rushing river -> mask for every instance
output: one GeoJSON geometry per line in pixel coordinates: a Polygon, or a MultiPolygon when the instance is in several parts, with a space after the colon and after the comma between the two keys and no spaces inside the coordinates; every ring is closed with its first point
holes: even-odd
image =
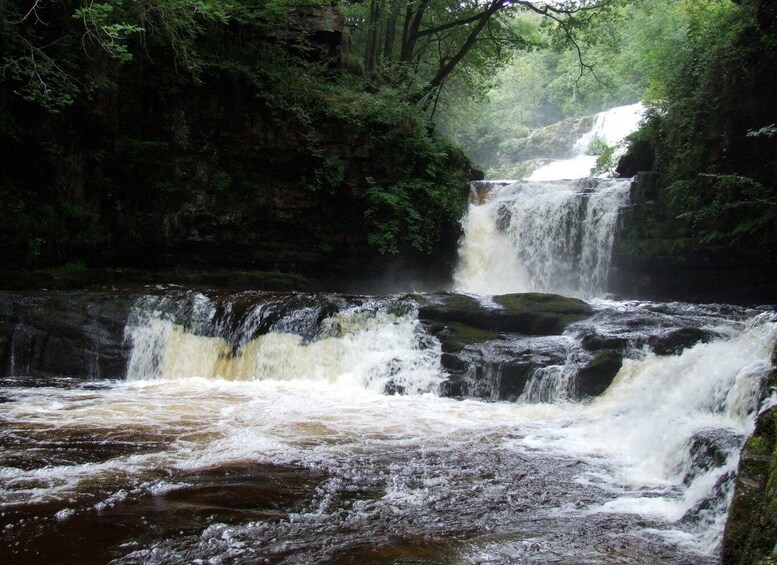
{"type": "Polygon", "coordinates": [[[685,564],[716,563],[740,449],[759,408],[775,401],[761,390],[777,335],[777,314],[765,308],[611,301],[601,298],[616,212],[624,203],[624,182],[603,180],[593,183],[525,182],[493,189],[484,206],[471,208],[456,282],[478,306],[479,315],[499,315],[505,309],[490,295],[518,291],[555,291],[586,297],[593,310],[558,331],[532,335],[499,329],[454,347],[447,340],[462,324],[429,319],[423,309],[439,295],[374,297],[155,290],[135,299],[124,333],[129,353],[124,380],[33,379],[25,375],[10,343],[10,375],[0,382],[0,561],[11,563],[238,563],[685,564]],[[601,395],[584,393],[583,374],[604,352],[617,357],[620,369],[601,395]],[[521,216],[530,206],[544,219],[526,232],[521,216]],[[504,386],[509,377],[522,384],[517,391],[504,386]],[[455,370],[461,380],[458,390],[449,386],[455,370]],[[484,253],[489,240],[501,255],[484,253]]]}
{"type": "MultiPolygon", "coordinates": [[[[582,353],[573,346],[592,331],[624,341],[628,355],[613,385],[598,399],[501,402],[440,397],[436,392],[445,375],[440,363],[440,345],[399,298],[353,300],[329,317],[302,307],[272,322],[272,331],[248,340],[259,316],[241,314],[239,324],[224,332],[223,302],[192,293],[141,300],[127,332],[133,348],[128,379],[119,382],[9,378],[3,382],[0,427],[4,561],[158,563],[186,562],[381,563],[714,563],[740,444],[751,428],[777,327],[772,313],[722,307],[596,301],[593,317],[573,325],[559,338],[571,365],[582,353]],[[656,356],[645,343],[676,327],[699,327],[717,337],[673,355],[656,356]],[[405,395],[386,394],[400,384],[405,395]]],[[[502,342],[528,347],[530,338],[514,336],[502,342]]]]}

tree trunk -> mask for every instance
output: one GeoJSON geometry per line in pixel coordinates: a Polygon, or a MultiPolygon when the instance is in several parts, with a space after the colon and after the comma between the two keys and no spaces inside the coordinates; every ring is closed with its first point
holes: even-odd
{"type": "MultiPolygon", "coordinates": [[[[405,24],[407,28],[407,34],[403,46],[400,60],[403,62],[408,62],[412,61],[417,41],[419,37],[419,32],[423,16],[431,0],[420,0],[414,13],[408,24],[407,18],[405,24]]],[[[410,5],[407,12],[410,17],[410,5]]]]}
{"type": "Polygon", "coordinates": [[[373,73],[376,67],[376,56],[379,31],[379,24],[381,13],[381,0],[371,0],[367,39],[365,47],[365,54],[364,58],[365,64],[365,69],[367,73],[373,73]]]}
{"type": "Polygon", "coordinates": [[[393,54],[397,28],[397,23],[399,16],[399,11],[401,8],[401,4],[399,0],[392,0],[386,24],[385,37],[383,55],[383,59],[387,61],[393,60],[393,54]]]}

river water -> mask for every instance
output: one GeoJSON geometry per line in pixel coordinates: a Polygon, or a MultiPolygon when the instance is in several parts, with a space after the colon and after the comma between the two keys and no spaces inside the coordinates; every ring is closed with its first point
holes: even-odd
{"type": "MultiPolygon", "coordinates": [[[[548,182],[545,196],[531,196],[540,184],[524,182],[494,190],[484,206],[470,209],[456,284],[487,309],[501,309],[490,296],[504,292],[554,290],[585,297],[594,311],[558,335],[534,336],[500,333],[462,349],[473,376],[499,356],[531,358],[532,370],[524,391],[510,402],[484,393],[445,397],[448,373],[443,335],[419,314],[419,304],[435,297],[399,296],[376,297],[156,290],[136,301],[124,334],[132,348],[126,378],[120,381],[64,379],[33,380],[21,374],[5,378],[0,389],[0,561],[62,563],[433,563],[489,564],[716,563],[739,450],[760,406],[775,402],[760,390],[777,336],[777,316],[770,309],[601,299],[603,259],[581,260],[590,241],[590,255],[605,254],[609,235],[575,235],[576,243],[555,246],[574,266],[561,262],[542,271],[544,249],[527,251],[515,222],[525,205],[514,206],[515,200],[536,198],[578,211],[569,224],[582,233],[587,219],[622,205],[623,183],[603,180],[593,184],[548,182]],[[596,398],[579,394],[578,374],[602,347],[622,354],[622,366],[606,391],[596,398]],[[472,226],[479,210],[509,269],[495,261],[471,268],[472,226]],[[694,335],[679,346],[671,337],[694,335]],[[606,192],[607,206],[593,203],[606,192]],[[586,270],[587,277],[560,275],[586,270]]],[[[540,224],[533,233],[559,234],[540,224]]],[[[557,223],[555,210],[542,224],[557,223]]]]}

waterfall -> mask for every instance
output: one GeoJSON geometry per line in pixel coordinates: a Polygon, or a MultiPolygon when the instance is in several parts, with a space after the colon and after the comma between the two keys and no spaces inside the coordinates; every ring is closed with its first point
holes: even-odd
{"type": "Polygon", "coordinates": [[[493,183],[488,187],[479,189],[480,198],[474,199],[463,222],[464,234],[459,250],[459,263],[454,274],[454,287],[460,291],[487,294],[539,291],[589,298],[605,293],[618,212],[628,201],[630,181],[619,179],[578,179],[588,176],[596,160],[595,156],[587,154],[593,141],[598,140],[614,146],[636,128],[645,110],[640,103],[597,114],[592,128],[576,142],[572,159],[553,162],[538,170],[528,179],[509,184],[493,183]]]}
{"type": "Polygon", "coordinates": [[[240,297],[211,298],[199,293],[190,293],[186,296],[148,297],[137,305],[125,332],[132,345],[127,380],[132,381],[178,379],[191,376],[238,381],[293,380],[334,383],[372,389],[378,392],[391,391],[414,393],[434,391],[441,380],[439,343],[420,329],[418,320],[412,307],[397,302],[386,310],[380,308],[381,301],[356,304],[343,300],[328,305],[325,300],[313,305],[301,304],[292,297],[271,297],[248,293],[240,297]]]}
{"type": "Polygon", "coordinates": [[[459,248],[459,262],[454,277],[455,288],[461,291],[488,294],[540,291],[588,298],[599,295],[605,291],[618,212],[627,202],[630,184],[628,180],[597,179],[586,181],[520,181],[506,187],[496,187],[482,206],[471,205],[464,222],[464,237],[459,248]]]}
{"type": "Polygon", "coordinates": [[[777,316],[766,309],[594,300],[589,316],[571,324],[561,335],[540,336],[466,328],[466,324],[506,323],[510,318],[496,302],[446,294],[378,297],[175,290],[138,297],[126,324],[131,366],[125,381],[4,380],[0,425],[0,525],[6,537],[4,562],[55,561],[61,551],[119,563],[222,562],[372,562],[377,552],[398,561],[408,555],[455,563],[546,563],[549,555],[559,563],[609,563],[615,547],[627,562],[715,564],[740,447],[752,429],[777,332],[777,316]],[[592,344],[623,356],[622,366],[601,396],[582,398],[576,393],[582,371],[600,352],[592,344]],[[697,341],[668,356],[652,345],[679,329],[696,329],[697,341]],[[459,368],[470,393],[466,398],[444,398],[442,384],[453,378],[445,367],[459,368]],[[446,340],[453,332],[463,341],[457,346],[446,340]],[[429,319],[429,303],[442,315],[429,319]],[[497,402],[506,391],[514,402],[497,402]]]}
{"type": "MultiPolygon", "coordinates": [[[[88,380],[101,351],[90,341],[84,359],[84,379],[30,378],[29,353],[47,341],[55,348],[67,348],[71,333],[42,337],[26,322],[11,330],[6,363],[14,374],[0,380],[0,527],[5,537],[0,553],[1,562],[97,561],[130,564],[189,562],[358,563],[368,562],[503,563],[717,563],[739,453],[760,409],[777,401],[765,388],[777,336],[777,314],[769,308],[603,300],[618,211],[627,203],[629,180],[599,179],[485,183],[468,212],[455,279],[458,289],[481,296],[452,293],[364,296],[154,288],[133,295],[124,332],[129,359],[125,381],[88,380]],[[536,290],[591,298],[590,303],[548,295],[482,296],[536,290]]],[[[77,319],[93,308],[73,294],[66,315],[77,319]]],[[[580,148],[614,128],[603,115],[580,148]]]]}
{"type": "Polygon", "coordinates": [[[598,143],[615,148],[614,158],[618,157],[624,150],[622,143],[626,137],[637,129],[645,113],[645,107],[641,102],[631,105],[616,107],[596,115],[592,129],[581,136],[574,145],[570,157],[566,159],[552,161],[546,165],[534,171],[528,179],[537,181],[571,179],[583,178],[589,176],[597,161],[594,144],[598,143]]]}

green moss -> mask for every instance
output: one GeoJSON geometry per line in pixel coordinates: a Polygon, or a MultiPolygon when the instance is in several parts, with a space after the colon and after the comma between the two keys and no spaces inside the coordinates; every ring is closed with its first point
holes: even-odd
{"type": "Polygon", "coordinates": [[[734,496],[731,506],[724,536],[721,561],[723,565],[748,565],[759,562],[771,554],[777,542],[777,408],[773,408],[760,415],[756,423],[755,433],[746,442],[741,454],[734,496]]]}
{"type": "Polygon", "coordinates": [[[619,353],[611,350],[607,350],[602,352],[583,367],[579,372],[577,380],[577,389],[580,396],[597,396],[602,394],[610,385],[622,366],[623,358],[619,353]]]}
{"type": "Polygon", "coordinates": [[[469,296],[451,293],[449,294],[442,295],[442,300],[446,307],[459,310],[472,310],[481,309],[482,305],[475,299],[469,296]]]}
{"type": "Polygon", "coordinates": [[[452,323],[447,326],[446,330],[438,336],[441,339],[443,351],[449,353],[457,353],[463,350],[466,346],[479,343],[500,339],[501,335],[497,332],[476,328],[460,323],[452,323]]]}
{"type": "Polygon", "coordinates": [[[747,441],[744,448],[751,452],[760,454],[764,454],[769,453],[770,446],[766,438],[761,436],[751,436],[747,441]]]}
{"type": "Polygon", "coordinates": [[[509,313],[514,315],[528,313],[549,313],[562,315],[566,324],[583,319],[592,312],[590,305],[582,300],[553,294],[531,293],[522,294],[512,294],[497,296],[493,300],[506,309],[509,313]]]}

